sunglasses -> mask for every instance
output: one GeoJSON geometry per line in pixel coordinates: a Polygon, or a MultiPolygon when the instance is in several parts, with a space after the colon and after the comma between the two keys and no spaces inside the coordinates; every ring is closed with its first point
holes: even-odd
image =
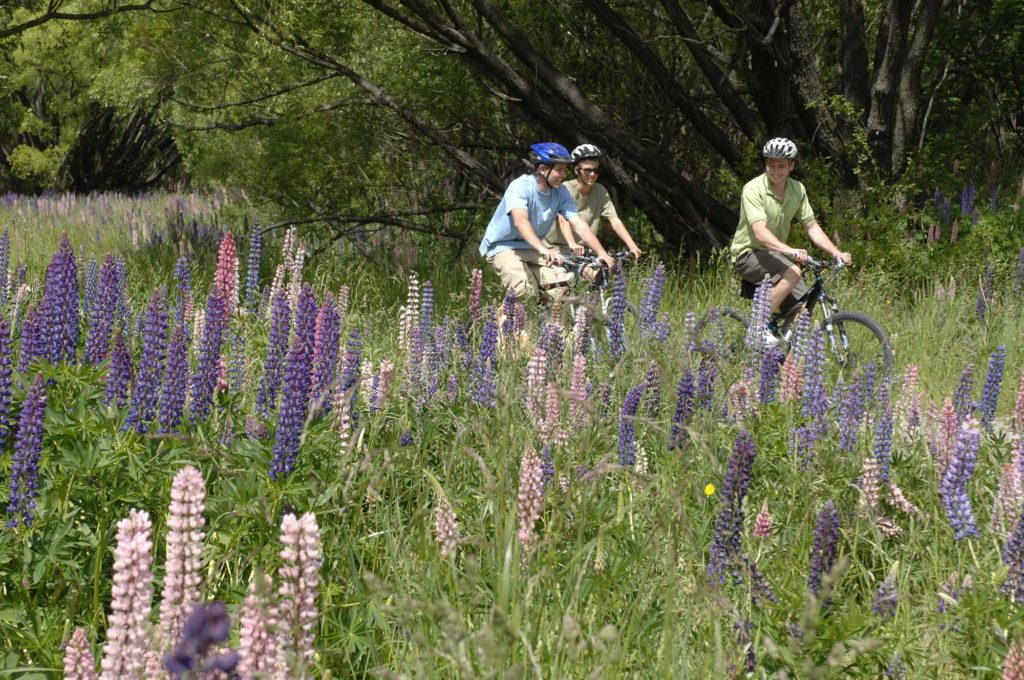
{"type": "Polygon", "coordinates": [[[600,170],[599,168],[581,168],[576,171],[580,174],[587,175],[595,175],[599,174],[600,170]]]}

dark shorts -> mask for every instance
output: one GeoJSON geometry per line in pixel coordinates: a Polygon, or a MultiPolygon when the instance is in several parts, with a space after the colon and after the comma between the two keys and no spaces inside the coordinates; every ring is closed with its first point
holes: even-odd
{"type": "MultiPolygon", "coordinates": [[[[745,280],[755,285],[760,283],[767,273],[774,285],[787,270],[796,263],[780,253],[764,250],[753,250],[745,253],[738,258],[734,265],[735,271],[745,280]]],[[[783,302],[780,309],[786,310],[806,296],[809,290],[801,277],[797,282],[790,294],[783,302]]]]}

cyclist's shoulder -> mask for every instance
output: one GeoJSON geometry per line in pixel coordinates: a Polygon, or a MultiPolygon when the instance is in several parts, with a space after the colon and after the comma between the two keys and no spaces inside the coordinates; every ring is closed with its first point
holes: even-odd
{"type": "Polygon", "coordinates": [[[744,184],[741,191],[744,195],[755,194],[766,194],[769,190],[765,173],[756,176],[744,184]]]}

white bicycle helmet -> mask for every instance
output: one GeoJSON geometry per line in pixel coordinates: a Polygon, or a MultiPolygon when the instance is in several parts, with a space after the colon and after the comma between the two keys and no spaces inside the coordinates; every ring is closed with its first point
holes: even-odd
{"type": "Polygon", "coordinates": [[[779,137],[771,139],[764,145],[762,153],[765,158],[783,158],[792,160],[797,157],[797,148],[794,142],[786,138],[779,137]]]}
{"type": "Polygon", "coordinates": [[[576,147],[572,152],[571,156],[574,163],[578,163],[584,160],[601,158],[603,156],[603,152],[597,147],[591,144],[583,144],[576,147]]]}

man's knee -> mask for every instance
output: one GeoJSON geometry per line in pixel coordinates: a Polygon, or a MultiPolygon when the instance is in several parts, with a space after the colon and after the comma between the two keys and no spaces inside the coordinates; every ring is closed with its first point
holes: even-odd
{"type": "Polygon", "coordinates": [[[775,285],[784,287],[788,290],[793,288],[802,277],[802,271],[795,265],[786,269],[781,275],[777,284],[775,285]]]}

